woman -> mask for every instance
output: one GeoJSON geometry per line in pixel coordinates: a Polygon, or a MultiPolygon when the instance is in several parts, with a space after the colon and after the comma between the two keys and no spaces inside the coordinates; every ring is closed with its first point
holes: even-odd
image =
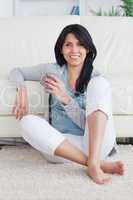
{"type": "Polygon", "coordinates": [[[47,160],[53,162],[66,162],[67,160],[79,163],[87,167],[86,170],[87,174],[98,184],[104,184],[109,182],[112,180],[104,173],[114,173],[122,175],[124,172],[124,166],[121,161],[111,162],[107,162],[105,159],[110,155],[116,144],[115,139],[116,136],[114,128],[111,107],[111,90],[110,85],[104,76],[93,70],[93,62],[96,56],[97,52],[91,37],[86,28],[78,24],[73,24],[65,27],[60,34],[55,45],[55,50],[56,64],[41,64],[37,66],[16,68],[11,71],[9,76],[9,80],[15,82],[17,89],[17,96],[15,105],[13,108],[13,112],[17,120],[18,118],[23,130],[22,135],[27,142],[44,154],[47,160]],[[24,83],[25,80],[39,81],[40,79],[43,86],[51,96],[51,125],[45,119],[38,116],[28,114],[28,102],[26,90],[24,83]]]}

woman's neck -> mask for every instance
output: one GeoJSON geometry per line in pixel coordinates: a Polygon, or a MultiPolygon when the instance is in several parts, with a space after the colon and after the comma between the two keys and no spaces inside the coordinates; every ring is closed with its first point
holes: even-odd
{"type": "Polygon", "coordinates": [[[75,90],[76,82],[79,77],[81,70],[79,67],[72,67],[68,66],[68,79],[69,87],[73,90],[75,90]]]}
{"type": "Polygon", "coordinates": [[[74,66],[76,67],[72,66],[69,66],[67,67],[68,71],[68,76],[69,80],[74,81],[76,81],[78,78],[80,74],[82,68],[77,66],[78,67],[74,66]]]}

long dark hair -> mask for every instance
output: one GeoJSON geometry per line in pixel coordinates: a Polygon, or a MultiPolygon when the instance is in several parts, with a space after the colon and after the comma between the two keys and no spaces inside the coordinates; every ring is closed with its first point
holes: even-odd
{"type": "Polygon", "coordinates": [[[76,82],[76,93],[78,97],[80,93],[84,93],[91,78],[91,76],[93,69],[93,62],[97,54],[97,52],[96,48],[88,31],[86,28],[79,24],[72,24],[65,27],[60,34],[56,42],[54,50],[55,52],[55,56],[57,64],[58,64],[62,67],[64,64],[68,64],[67,63],[62,53],[61,53],[63,45],[65,41],[67,35],[70,33],[74,34],[74,35],[84,47],[87,51],[88,52],[85,59],[80,75],[76,82]]]}

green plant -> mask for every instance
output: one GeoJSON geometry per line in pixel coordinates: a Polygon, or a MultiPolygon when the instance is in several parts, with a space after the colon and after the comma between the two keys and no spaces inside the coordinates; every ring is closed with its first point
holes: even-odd
{"type": "Polygon", "coordinates": [[[101,8],[97,11],[91,10],[90,11],[93,15],[102,16],[132,16],[133,18],[133,0],[120,0],[122,1],[122,5],[119,5],[119,6],[115,8],[116,7],[112,6],[111,10],[107,11],[103,11],[101,8]]]}
{"type": "Polygon", "coordinates": [[[115,9],[113,5],[111,9],[112,10],[106,11],[104,11],[100,8],[97,12],[93,10],[90,10],[91,13],[98,16],[121,16],[122,14],[120,9],[116,8],[115,9]]]}
{"type": "Polygon", "coordinates": [[[127,16],[132,16],[133,18],[133,0],[121,0],[123,3],[124,4],[119,6],[124,10],[124,15],[127,16]]]}

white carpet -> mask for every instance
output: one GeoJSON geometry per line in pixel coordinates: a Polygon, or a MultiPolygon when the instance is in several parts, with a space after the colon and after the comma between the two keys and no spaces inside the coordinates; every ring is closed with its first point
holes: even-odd
{"type": "Polygon", "coordinates": [[[97,185],[91,181],[91,180],[85,173],[85,168],[82,166],[75,163],[71,164],[70,163],[64,164],[53,164],[49,163],[44,159],[43,155],[34,149],[26,145],[16,147],[10,146],[4,146],[0,152],[0,200],[106,200],[104,199],[113,200],[133,200],[133,146],[129,145],[119,147],[119,152],[117,157],[125,162],[126,166],[126,171],[124,176],[111,175],[112,179],[112,183],[108,185],[97,185]]]}

